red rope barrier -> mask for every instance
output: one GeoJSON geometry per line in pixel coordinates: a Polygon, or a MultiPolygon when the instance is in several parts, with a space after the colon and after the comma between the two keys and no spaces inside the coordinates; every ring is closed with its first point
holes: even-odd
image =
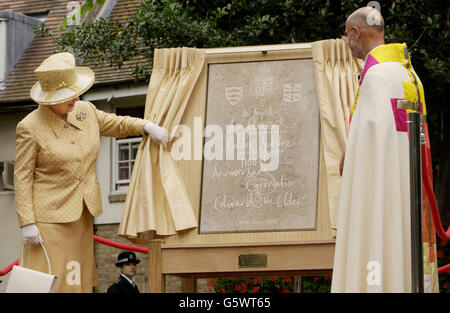
{"type": "Polygon", "coordinates": [[[14,265],[18,265],[19,261],[19,257],[18,259],[6,267],[4,269],[0,270],[0,276],[4,276],[5,275],[10,271],[11,271],[14,265]]]}
{"type": "Polygon", "coordinates": [[[422,146],[422,155],[426,157],[422,157],[422,178],[425,191],[426,195],[430,202],[431,213],[433,222],[437,233],[442,240],[450,240],[450,227],[446,232],[443,228],[439,213],[435,196],[431,186],[431,183],[429,175],[427,175],[427,169],[428,165],[427,160],[425,146],[422,146]]]}
{"type": "MultiPolygon", "coordinates": [[[[148,253],[148,249],[146,248],[139,247],[135,246],[122,244],[94,235],[94,241],[113,247],[124,250],[133,251],[143,253],[148,253]]],[[[0,270],[0,276],[4,276],[5,275],[11,271],[14,265],[18,265],[19,261],[19,257],[18,259],[4,268],[4,269],[0,270]]]]}
{"type": "Polygon", "coordinates": [[[446,272],[450,272],[450,263],[446,265],[439,268],[438,269],[438,274],[441,274],[446,272]]]}
{"type": "Polygon", "coordinates": [[[149,249],[140,247],[128,245],[117,243],[113,241],[94,235],[94,241],[110,246],[121,249],[144,253],[148,253],[148,250],[149,249]]]}
{"type": "MultiPolygon", "coordinates": [[[[144,253],[148,253],[148,249],[146,248],[139,247],[135,246],[122,244],[94,235],[94,241],[113,247],[125,250],[134,251],[144,253]]],[[[18,265],[19,261],[19,258],[12,263],[0,271],[0,276],[4,276],[5,275],[11,271],[14,265],[18,265]]],[[[446,264],[448,265],[443,266],[438,269],[438,273],[441,274],[445,272],[450,272],[450,264],[446,264]]]]}
{"type": "MultiPolygon", "coordinates": [[[[422,181],[424,189],[424,194],[428,200],[430,208],[432,220],[435,230],[438,235],[442,240],[446,240],[450,239],[450,227],[445,233],[440,217],[436,200],[433,190],[432,179],[432,172],[431,151],[429,138],[428,131],[428,127],[427,123],[423,123],[423,129],[425,137],[425,144],[421,146],[422,166],[422,181]]],[[[446,272],[450,272],[450,264],[439,267],[438,270],[438,275],[446,272]]]]}

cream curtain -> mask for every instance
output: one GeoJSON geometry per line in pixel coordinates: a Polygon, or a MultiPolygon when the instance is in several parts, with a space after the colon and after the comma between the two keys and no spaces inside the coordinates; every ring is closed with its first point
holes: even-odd
{"type": "MultiPolygon", "coordinates": [[[[169,148],[165,149],[160,145],[149,140],[148,136],[144,136],[137,153],[119,231],[119,235],[135,242],[145,241],[157,235],[163,236],[170,235],[182,230],[197,227],[197,219],[194,213],[182,179],[176,167],[169,148]]],[[[180,123],[191,93],[196,83],[204,63],[204,50],[188,48],[174,48],[170,49],[155,49],[154,64],[147,95],[144,118],[170,131],[180,123]]]]}
{"type": "Polygon", "coordinates": [[[352,57],[346,41],[339,39],[312,42],[312,53],[315,71],[315,78],[319,105],[321,128],[321,135],[325,161],[326,172],[328,191],[328,204],[330,212],[330,221],[332,229],[336,230],[336,211],[340,193],[341,177],[339,173],[339,163],[345,148],[349,122],[350,109],[353,104],[356,94],[358,86],[358,74],[361,73],[363,64],[362,60],[357,60],[352,57]]]}

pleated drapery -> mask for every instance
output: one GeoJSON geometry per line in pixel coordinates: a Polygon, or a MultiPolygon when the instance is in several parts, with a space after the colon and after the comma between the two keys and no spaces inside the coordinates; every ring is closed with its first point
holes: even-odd
{"type": "Polygon", "coordinates": [[[330,221],[332,229],[336,229],[336,221],[341,182],[341,177],[339,173],[339,163],[346,146],[346,141],[349,124],[349,120],[350,110],[355,98],[358,86],[358,74],[361,73],[363,64],[362,60],[357,60],[352,57],[346,41],[341,39],[333,39],[312,42],[312,53],[314,65],[316,86],[318,98],[321,124],[321,135],[325,162],[328,191],[328,198],[330,214],[330,221]]]}
{"type": "MultiPolygon", "coordinates": [[[[178,171],[169,149],[164,149],[161,145],[150,140],[148,136],[144,136],[137,153],[136,158],[118,234],[134,242],[145,241],[157,236],[173,235],[182,230],[197,227],[197,219],[195,215],[183,181],[178,171]]],[[[172,133],[172,129],[179,125],[192,91],[196,83],[204,63],[204,50],[191,48],[173,48],[169,49],[155,49],[154,64],[147,94],[144,118],[151,121],[172,133]]]]}

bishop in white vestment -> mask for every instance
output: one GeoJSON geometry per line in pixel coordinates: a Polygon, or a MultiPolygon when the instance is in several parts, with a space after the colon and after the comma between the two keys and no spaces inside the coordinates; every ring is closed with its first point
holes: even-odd
{"type": "Polygon", "coordinates": [[[384,27],[381,15],[376,9],[366,7],[356,10],[348,19],[346,25],[349,46],[354,57],[365,59],[356,99],[352,109],[342,177],[341,193],[337,213],[337,225],[336,244],[332,283],[332,292],[411,292],[411,248],[410,215],[409,152],[407,114],[409,110],[402,108],[402,99],[420,103],[420,111],[425,115],[425,107],[423,87],[412,67],[406,44],[384,44],[384,27]]]}

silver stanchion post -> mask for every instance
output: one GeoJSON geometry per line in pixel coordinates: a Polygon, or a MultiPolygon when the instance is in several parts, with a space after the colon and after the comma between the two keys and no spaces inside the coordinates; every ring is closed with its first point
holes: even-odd
{"type": "Polygon", "coordinates": [[[411,257],[412,261],[411,265],[412,273],[412,293],[424,293],[424,287],[423,255],[422,224],[422,186],[421,163],[421,127],[420,112],[413,112],[408,114],[409,124],[409,146],[410,168],[410,176],[411,220],[411,257]]]}

